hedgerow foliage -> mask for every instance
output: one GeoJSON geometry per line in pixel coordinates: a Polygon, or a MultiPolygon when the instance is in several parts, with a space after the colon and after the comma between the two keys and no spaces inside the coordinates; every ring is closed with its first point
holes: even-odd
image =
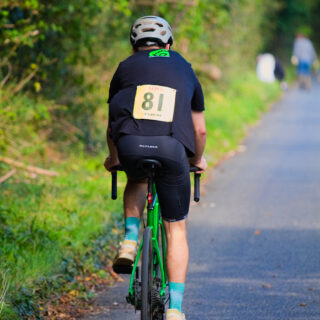
{"type": "Polygon", "coordinates": [[[291,55],[293,41],[297,32],[303,32],[312,40],[318,52],[320,48],[320,35],[319,31],[320,27],[320,21],[319,17],[320,13],[320,3],[316,0],[278,0],[279,9],[276,14],[270,17],[270,19],[275,27],[275,31],[271,40],[268,44],[268,48],[272,51],[285,58],[291,55]]]}
{"type": "MultiPolygon", "coordinates": [[[[139,16],[147,14],[156,14],[165,17],[172,25],[176,37],[175,47],[184,54],[202,62],[213,62],[224,71],[254,64],[256,53],[269,45],[276,32],[290,40],[298,27],[305,24],[313,30],[319,27],[318,15],[320,8],[316,0],[299,1],[285,0],[256,1],[248,0],[200,0],[196,1],[184,0],[167,3],[163,0],[156,8],[150,0],[150,6],[140,5],[138,0],[67,0],[63,1],[45,0],[2,0],[0,6],[0,50],[1,54],[0,71],[0,87],[13,82],[15,91],[25,90],[42,94],[53,99],[69,103],[90,91],[90,81],[100,81],[102,71],[111,73],[118,61],[129,53],[128,33],[131,23],[139,16]],[[93,76],[85,67],[92,68],[98,66],[93,76]]],[[[103,80],[109,80],[109,73],[103,80]]],[[[315,38],[318,33],[314,32],[315,38]]]]}
{"type": "MultiPolygon", "coordinates": [[[[0,5],[0,28],[1,73],[3,82],[13,81],[17,83],[16,91],[26,86],[30,90],[38,92],[42,90],[51,97],[57,98],[69,88],[82,85],[85,80],[85,73],[75,66],[92,65],[105,57],[109,59],[103,64],[109,67],[108,62],[115,63],[118,51],[122,47],[118,44],[127,42],[130,25],[135,18],[141,15],[151,13],[152,7],[135,5],[135,1],[123,0],[114,1],[108,0],[74,0],[58,1],[48,0],[44,1],[36,0],[3,0],[0,5]],[[113,54],[105,56],[106,51],[113,54]]],[[[183,3],[186,1],[179,1],[175,4],[161,3],[155,13],[163,16],[172,23],[178,44],[187,53],[191,48],[199,58],[199,52],[205,56],[200,59],[213,60],[220,64],[241,61],[250,62],[257,51],[265,42],[265,34],[260,33],[260,29],[268,20],[268,16],[276,7],[276,1],[257,1],[199,0],[197,7],[183,3]]],[[[129,49],[125,44],[123,48],[129,49]]]]}
{"type": "MultiPolygon", "coordinates": [[[[46,0],[3,0],[0,4],[0,92],[3,109],[10,107],[10,110],[2,113],[2,124],[11,123],[11,127],[23,122],[22,113],[16,114],[19,110],[19,105],[11,107],[9,101],[20,92],[26,92],[38,100],[34,107],[46,105],[41,101],[51,99],[47,109],[47,121],[41,122],[51,129],[50,135],[46,129],[40,132],[47,133],[41,139],[75,142],[80,141],[90,150],[101,148],[101,144],[95,137],[104,137],[99,131],[106,125],[100,121],[107,114],[104,110],[108,83],[119,61],[131,53],[129,42],[129,32],[132,22],[141,15],[156,14],[165,17],[172,25],[175,37],[174,49],[179,51],[196,66],[208,63],[215,65],[222,71],[224,82],[249,66],[254,67],[256,53],[264,46],[272,32],[269,26],[269,18],[277,9],[277,1],[225,0],[210,0],[161,2],[156,8],[151,0],[150,6],[140,5],[138,0],[66,0],[62,1],[46,0]],[[59,130],[51,130],[59,123],[59,130]],[[13,119],[7,119],[8,114],[13,119]]],[[[2,144],[7,146],[8,135],[12,141],[20,139],[6,129],[6,142],[2,144]]],[[[38,130],[39,121],[35,117],[34,122],[38,130]]],[[[28,109],[33,107],[28,99],[28,109]]],[[[29,116],[28,125],[34,121],[29,116]]],[[[25,111],[27,106],[20,106],[25,111]]]]}

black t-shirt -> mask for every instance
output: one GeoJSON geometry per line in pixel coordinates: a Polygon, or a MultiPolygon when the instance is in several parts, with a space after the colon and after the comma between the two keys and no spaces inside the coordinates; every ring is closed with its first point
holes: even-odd
{"type": "MultiPolygon", "coordinates": [[[[137,52],[119,64],[110,85],[108,104],[109,102],[109,125],[111,129],[111,137],[116,142],[122,134],[129,134],[147,136],[158,135],[166,135],[174,137],[182,143],[185,147],[189,156],[194,155],[194,134],[191,114],[191,110],[198,111],[204,111],[204,99],[201,86],[190,65],[182,56],[175,51],[162,49],[158,50],[148,50],[137,52]],[[176,90],[175,97],[173,118],[172,122],[154,120],[138,119],[133,116],[133,110],[137,91],[137,87],[143,85],[153,85],[171,88],[176,90]]],[[[149,101],[147,101],[145,106],[149,106],[149,101]]],[[[146,100],[151,99],[147,94],[146,100]]]]}

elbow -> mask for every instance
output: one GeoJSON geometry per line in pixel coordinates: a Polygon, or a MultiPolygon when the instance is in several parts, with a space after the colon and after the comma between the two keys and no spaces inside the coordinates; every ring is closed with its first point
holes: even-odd
{"type": "Polygon", "coordinates": [[[207,134],[207,132],[205,128],[197,128],[199,129],[195,130],[195,134],[197,137],[206,138],[207,134]]]}

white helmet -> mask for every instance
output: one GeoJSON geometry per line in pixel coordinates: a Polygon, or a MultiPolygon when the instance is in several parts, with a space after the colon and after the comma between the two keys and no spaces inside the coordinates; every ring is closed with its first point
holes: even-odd
{"type": "Polygon", "coordinates": [[[136,20],[131,29],[130,35],[130,39],[131,43],[134,48],[141,46],[148,46],[157,45],[164,46],[168,44],[172,45],[173,41],[173,37],[171,28],[167,21],[160,17],[156,16],[145,16],[136,20]]]}

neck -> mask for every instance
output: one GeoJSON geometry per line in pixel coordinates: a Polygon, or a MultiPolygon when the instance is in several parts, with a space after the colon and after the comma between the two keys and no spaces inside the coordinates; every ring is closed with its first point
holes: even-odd
{"type": "Polygon", "coordinates": [[[158,46],[143,46],[145,47],[140,47],[135,51],[141,51],[150,50],[165,49],[158,46]]]}
{"type": "Polygon", "coordinates": [[[148,50],[153,50],[164,49],[169,50],[170,48],[170,44],[168,44],[164,47],[154,46],[146,46],[140,47],[136,49],[133,49],[134,54],[136,52],[148,50]]]}

